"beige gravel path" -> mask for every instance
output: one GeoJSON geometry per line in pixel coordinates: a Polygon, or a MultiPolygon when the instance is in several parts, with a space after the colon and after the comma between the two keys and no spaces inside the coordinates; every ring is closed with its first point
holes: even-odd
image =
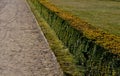
{"type": "Polygon", "coordinates": [[[62,76],[62,73],[60,69],[59,70],[59,66],[53,53],[50,49],[42,33],[38,27],[36,22],[30,10],[27,5],[25,0],[0,0],[0,76],[62,76]]]}

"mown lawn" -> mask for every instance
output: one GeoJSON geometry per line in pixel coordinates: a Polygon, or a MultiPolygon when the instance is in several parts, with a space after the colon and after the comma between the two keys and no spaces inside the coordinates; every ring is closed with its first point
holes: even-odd
{"type": "Polygon", "coordinates": [[[75,15],[79,17],[89,23],[98,28],[100,28],[105,31],[116,35],[120,36],[120,0],[48,0],[50,1],[59,7],[65,10],[65,11],[69,11],[75,15]]]}

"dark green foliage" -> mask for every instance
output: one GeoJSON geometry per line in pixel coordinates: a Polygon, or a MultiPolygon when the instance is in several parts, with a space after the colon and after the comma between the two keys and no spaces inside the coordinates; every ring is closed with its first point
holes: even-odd
{"type": "MultiPolygon", "coordinates": [[[[70,25],[68,21],[63,19],[57,15],[57,14],[46,7],[37,0],[33,1],[37,8],[37,9],[41,15],[47,22],[50,26],[56,33],[56,34],[60,40],[64,43],[65,46],[69,48],[70,53],[72,53],[75,57],[77,66],[78,64],[80,68],[80,72],[84,73],[83,74],[83,76],[116,76],[120,75],[120,66],[119,61],[120,63],[120,58],[119,56],[109,52],[111,50],[106,49],[100,45],[95,42],[95,41],[90,39],[83,34],[83,31],[77,30],[71,26],[70,25]]],[[[72,76],[68,74],[70,73],[66,73],[67,76],[72,76]]]]}

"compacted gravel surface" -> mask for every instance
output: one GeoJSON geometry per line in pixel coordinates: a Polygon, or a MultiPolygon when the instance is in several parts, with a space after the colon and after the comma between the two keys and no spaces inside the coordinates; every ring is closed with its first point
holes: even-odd
{"type": "Polygon", "coordinates": [[[25,0],[0,0],[0,76],[63,76],[58,63],[57,62],[55,57],[52,51],[51,51],[47,42],[39,27],[38,27],[34,17],[27,4],[25,0]]]}

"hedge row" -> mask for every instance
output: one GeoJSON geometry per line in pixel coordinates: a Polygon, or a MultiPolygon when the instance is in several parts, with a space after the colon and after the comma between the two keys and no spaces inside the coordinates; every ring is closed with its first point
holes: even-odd
{"type": "Polygon", "coordinates": [[[83,67],[85,69],[81,72],[84,72],[84,76],[88,75],[95,76],[110,76],[108,75],[116,76],[120,74],[120,37],[115,36],[104,32],[99,29],[92,27],[91,24],[88,23],[75,16],[74,16],[68,12],[65,12],[47,1],[43,0],[31,0],[36,6],[39,11],[40,14],[46,21],[50,26],[56,33],[56,34],[60,40],[64,43],[64,45],[68,47],[70,52],[75,56],[77,64],[78,65],[81,67],[83,67]]]}
{"type": "Polygon", "coordinates": [[[104,32],[99,29],[97,29],[91,26],[92,25],[84,21],[79,18],[74,16],[71,14],[67,12],[65,12],[61,10],[54,5],[49,2],[46,0],[40,0],[38,1],[51,11],[58,15],[60,17],[64,20],[68,21],[68,22],[71,26],[79,31],[82,31],[84,35],[85,36],[90,39],[94,41],[96,41],[94,42],[100,45],[106,49],[110,50],[109,51],[109,52],[113,52],[112,53],[120,55],[120,37],[118,37],[114,35],[109,34],[104,32]]]}

